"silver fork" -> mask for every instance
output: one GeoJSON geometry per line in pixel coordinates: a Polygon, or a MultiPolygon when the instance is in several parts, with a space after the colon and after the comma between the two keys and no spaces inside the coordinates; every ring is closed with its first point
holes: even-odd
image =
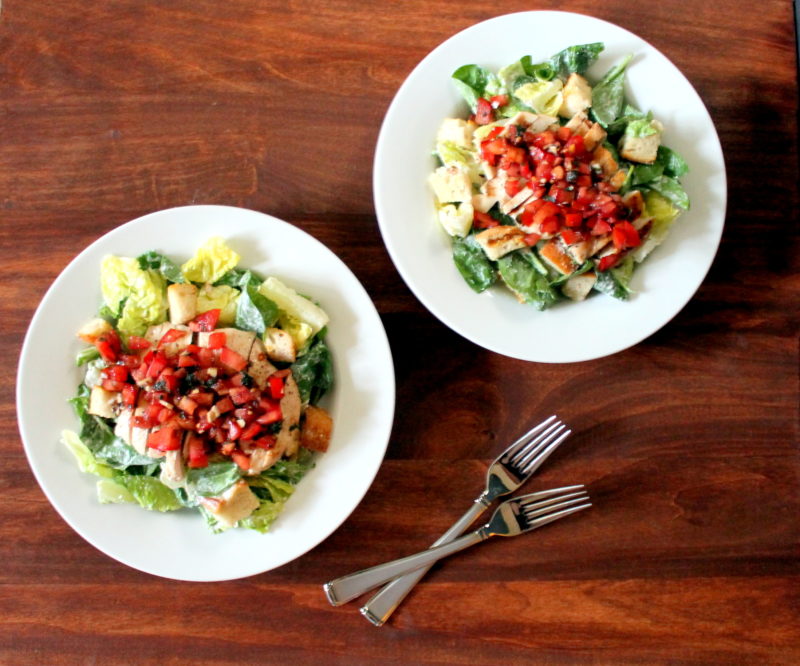
{"type": "MultiPolygon", "coordinates": [[[[513,443],[492,462],[487,471],[485,490],[473,503],[469,510],[431,546],[436,547],[451,541],[464,532],[471,523],[497,498],[517,490],[540,466],[559,445],[572,433],[556,416],[552,415],[526,433],[513,443]]],[[[382,626],[414,586],[427,573],[427,566],[391,582],[370,599],[359,611],[376,626],[382,626]]]]}
{"type": "Polygon", "coordinates": [[[366,591],[393,578],[415,570],[423,566],[429,566],[434,562],[494,536],[515,536],[532,530],[554,521],[590,507],[589,497],[581,485],[528,494],[508,500],[499,506],[488,523],[477,530],[443,545],[332,580],[323,586],[329,600],[335,605],[349,601],[366,591]]]}

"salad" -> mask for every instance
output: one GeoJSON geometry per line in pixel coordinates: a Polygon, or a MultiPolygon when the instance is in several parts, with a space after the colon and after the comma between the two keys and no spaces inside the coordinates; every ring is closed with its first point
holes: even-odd
{"type": "Polygon", "coordinates": [[[328,449],[332,428],[332,417],[317,403],[333,384],[332,359],[324,340],[329,317],[318,305],[272,276],[265,279],[238,265],[239,255],[220,238],[211,237],[181,266],[154,250],[136,258],[105,256],[99,273],[104,301],[98,316],[81,327],[77,336],[89,345],[78,354],[77,365],[85,367],[85,375],[72,402],[80,422],[80,432],[64,431],[62,440],[74,454],[82,471],[98,475],[98,500],[103,503],[133,502],[156,512],[196,508],[214,533],[238,526],[265,532],[276,518],[298,482],[313,465],[315,455],[328,449]]]}
{"type": "Polygon", "coordinates": [[[538,64],[528,55],[495,73],[472,63],[454,71],[453,80],[472,111],[468,118],[445,118],[437,134],[435,154],[440,164],[428,179],[436,199],[438,221],[451,238],[454,263],[465,281],[477,293],[500,281],[521,301],[542,310],[566,298],[580,302],[595,290],[623,300],[629,298],[631,273],[666,236],[677,215],[689,208],[689,199],[679,180],[689,169],[681,156],[661,143],[664,127],[651,113],[640,110],[626,100],[624,90],[625,72],[633,56],[626,56],[599,80],[591,83],[584,75],[605,47],[600,43],[571,46],[538,64]]]}

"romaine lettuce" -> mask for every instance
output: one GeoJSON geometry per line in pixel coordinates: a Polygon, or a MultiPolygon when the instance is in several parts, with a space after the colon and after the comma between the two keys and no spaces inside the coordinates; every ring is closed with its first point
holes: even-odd
{"type": "Polygon", "coordinates": [[[223,277],[227,272],[236,267],[240,258],[238,254],[225,244],[223,239],[217,236],[212,236],[203,245],[199,247],[194,256],[181,266],[181,270],[186,280],[203,283],[213,283],[223,277]]]}

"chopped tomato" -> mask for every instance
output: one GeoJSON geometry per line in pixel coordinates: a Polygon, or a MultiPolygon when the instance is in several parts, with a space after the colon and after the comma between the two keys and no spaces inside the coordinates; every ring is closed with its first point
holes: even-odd
{"type": "Polygon", "coordinates": [[[132,335],[128,337],[127,344],[128,350],[142,350],[151,348],[151,343],[143,337],[132,335]]]}
{"type": "Polygon", "coordinates": [[[568,229],[562,229],[560,234],[564,242],[568,245],[572,245],[582,240],[582,235],[574,230],[568,229]]]}
{"type": "Polygon", "coordinates": [[[480,229],[485,229],[499,226],[499,222],[493,218],[487,213],[483,213],[475,209],[473,217],[473,227],[480,229]]]}
{"type": "Polygon", "coordinates": [[[505,106],[509,103],[509,96],[504,94],[502,95],[495,95],[490,98],[489,101],[492,107],[496,109],[500,107],[505,106]]]}
{"type": "Polygon", "coordinates": [[[282,420],[283,417],[281,408],[279,403],[266,398],[262,398],[259,405],[264,413],[258,417],[257,416],[256,422],[264,425],[268,425],[282,420]]]}
{"type": "Polygon", "coordinates": [[[180,449],[181,444],[182,432],[177,428],[165,426],[150,433],[147,439],[147,446],[160,451],[168,451],[180,449]]]}
{"type": "Polygon", "coordinates": [[[203,439],[192,433],[187,434],[188,462],[188,466],[191,468],[205,468],[208,464],[208,458],[203,439]]]}
{"type": "Polygon", "coordinates": [[[106,378],[101,381],[101,387],[105,390],[111,392],[118,392],[122,391],[125,384],[121,382],[111,379],[106,378]]]}
{"type": "Polygon", "coordinates": [[[193,367],[198,365],[198,361],[192,354],[188,353],[184,353],[178,356],[178,366],[184,368],[189,367],[193,367]]]}
{"type": "Polygon", "coordinates": [[[103,369],[101,373],[106,378],[120,382],[124,382],[128,379],[129,371],[127,367],[123,365],[111,365],[103,369]]]}
{"type": "Polygon", "coordinates": [[[159,351],[154,354],[147,370],[147,376],[151,378],[155,378],[159,376],[162,371],[167,367],[168,363],[167,357],[164,353],[159,351]]]}
{"type": "Polygon", "coordinates": [[[229,397],[225,397],[215,403],[215,406],[220,414],[225,413],[234,409],[234,406],[232,401],[229,397]]]}
{"type": "Polygon", "coordinates": [[[237,352],[227,347],[222,347],[221,349],[219,358],[221,363],[225,366],[237,372],[245,369],[248,364],[248,360],[237,352]]]}
{"type": "Polygon", "coordinates": [[[250,457],[246,454],[238,450],[234,450],[230,453],[231,457],[241,469],[246,471],[250,469],[250,457]]]}
{"type": "Polygon", "coordinates": [[[191,331],[198,332],[209,332],[214,330],[217,325],[221,311],[220,309],[212,309],[198,315],[188,324],[191,331]]]}
{"type": "Polygon", "coordinates": [[[559,128],[556,133],[558,138],[561,142],[565,142],[569,139],[572,134],[570,128],[564,126],[559,128]]]}
{"type": "Polygon", "coordinates": [[[252,400],[253,396],[251,390],[246,387],[234,387],[230,389],[229,396],[235,405],[243,405],[252,400]]]}
{"type": "Polygon", "coordinates": [[[132,407],[136,404],[139,390],[137,386],[133,384],[125,384],[122,389],[122,401],[124,405],[128,407],[132,407]]]}
{"type": "Polygon", "coordinates": [[[484,98],[478,98],[476,103],[475,120],[478,125],[486,125],[494,121],[494,111],[490,102],[484,98]]]}
{"type": "Polygon", "coordinates": [[[276,400],[283,398],[284,394],[284,388],[285,386],[283,378],[277,377],[273,373],[268,379],[269,388],[271,397],[276,400]]]}
{"type": "Polygon", "coordinates": [[[582,223],[583,217],[580,213],[566,213],[564,216],[566,226],[571,227],[580,227],[582,223]]]}
{"type": "Polygon", "coordinates": [[[172,328],[167,331],[161,338],[157,346],[161,348],[166,345],[174,342],[186,336],[188,332],[178,329],[172,328]]]}
{"type": "Polygon", "coordinates": [[[253,441],[253,446],[257,448],[267,449],[268,450],[274,448],[277,440],[275,436],[269,435],[265,435],[253,441]]]}
{"type": "Polygon", "coordinates": [[[253,422],[246,426],[241,433],[240,438],[243,440],[253,440],[260,434],[262,430],[262,426],[255,422],[253,422]]]}
{"type": "Polygon", "coordinates": [[[523,240],[527,246],[535,246],[541,238],[541,234],[531,233],[524,236],[523,240]]]}
{"type": "Polygon", "coordinates": [[[215,331],[209,335],[208,342],[208,347],[212,349],[220,349],[226,345],[227,340],[227,336],[225,332],[219,331],[215,331]]]}
{"type": "Polygon", "coordinates": [[[103,359],[109,363],[116,363],[121,349],[121,343],[118,334],[113,329],[103,333],[94,340],[94,344],[103,359]]]}
{"type": "Polygon", "coordinates": [[[605,271],[613,267],[619,260],[621,256],[618,252],[617,254],[612,254],[602,257],[598,263],[597,267],[599,271],[605,271]]]}
{"type": "Polygon", "coordinates": [[[182,396],[177,403],[177,407],[182,411],[190,415],[194,413],[198,406],[197,402],[191,398],[187,396],[182,396]]]}

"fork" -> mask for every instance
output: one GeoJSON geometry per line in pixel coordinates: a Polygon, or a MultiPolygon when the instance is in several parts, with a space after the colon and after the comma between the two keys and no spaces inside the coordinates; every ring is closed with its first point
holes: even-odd
{"type": "MultiPolygon", "coordinates": [[[[572,432],[555,416],[551,415],[514,442],[493,461],[487,471],[485,490],[473,503],[469,510],[431,546],[436,547],[451,541],[464,532],[471,523],[497,498],[515,491],[530,477],[549,456],[572,432]]],[[[424,567],[391,582],[370,599],[359,611],[376,626],[382,626],[414,586],[425,574],[429,567],[424,567]]]]}
{"type": "Polygon", "coordinates": [[[529,494],[507,500],[498,507],[489,522],[481,528],[443,545],[332,580],[324,585],[325,594],[334,606],[344,603],[358,596],[364,592],[393,578],[432,564],[438,560],[495,536],[515,536],[538,528],[544,525],[590,507],[589,498],[582,485],[578,485],[529,494]]]}

